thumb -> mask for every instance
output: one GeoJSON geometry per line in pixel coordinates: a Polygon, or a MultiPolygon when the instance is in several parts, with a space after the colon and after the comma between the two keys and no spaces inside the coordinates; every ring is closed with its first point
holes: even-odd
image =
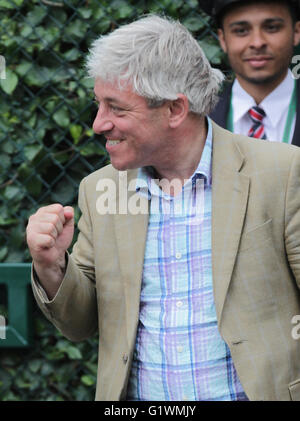
{"type": "Polygon", "coordinates": [[[64,209],[65,224],[64,225],[68,224],[69,225],[73,224],[74,222],[74,209],[70,206],[65,206],[64,209]]]}

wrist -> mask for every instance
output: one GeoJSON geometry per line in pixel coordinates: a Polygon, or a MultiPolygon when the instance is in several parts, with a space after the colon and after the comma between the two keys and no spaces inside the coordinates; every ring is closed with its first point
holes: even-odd
{"type": "Polygon", "coordinates": [[[55,263],[50,265],[42,264],[33,260],[33,271],[35,280],[43,287],[49,299],[53,299],[57,292],[62,282],[67,268],[68,258],[67,253],[62,257],[57,259],[55,263]]]}

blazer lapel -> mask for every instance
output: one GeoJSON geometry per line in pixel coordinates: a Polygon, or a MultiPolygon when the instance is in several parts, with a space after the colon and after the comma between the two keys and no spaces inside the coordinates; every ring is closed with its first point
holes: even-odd
{"type": "Polygon", "coordinates": [[[233,139],[231,133],[213,124],[213,161],[212,184],[212,261],[214,294],[217,316],[219,324],[221,324],[222,312],[233,270],[238,249],[246,211],[249,191],[249,178],[240,173],[244,162],[244,158],[233,139]]]}
{"type": "Polygon", "coordinates": [[[137,171],[125,171],[119,173],[119,192],[117,199],[117,213],[114,218],[115,224],[115,232],[117,243],[122,278],[123,280],[125,301],[126,305],[127,327],[128,346],[135,340],[136,334],[136,327],[138,322],[139,314],[140,296],[145,247],[148,223],[148,211],[149,201],[136,193],[135,188],[135,184],[137,176],[137,171]],[[134,210],[128,208],[131,204],[134,208],[134,204],[139,208],[147,211],[139,214],[134,214],[134,210]]]}

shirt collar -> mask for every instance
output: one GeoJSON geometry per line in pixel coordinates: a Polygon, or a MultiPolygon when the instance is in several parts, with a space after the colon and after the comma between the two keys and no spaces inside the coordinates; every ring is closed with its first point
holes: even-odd
{"type": "MultiPolygon", "coordinates": [[[[275,127],[288,107],[290,102],[294,87],[294,79],[291,70],[289,69],[285,79],[258,105],[263,108],[265,112],[270,124],[275,127]]],[[[235,124],[248,113],[248,111],[251,107],[256,106],[254,99],[242,88],[238,80],[235,79],[232,90],[233,96],[232,102],[234,113],[233,119],[235,124]]]]}
{"type": "MultiPolygon", "coordinates": [[[[212,126],[211,119],[207,116],[208,130],[207,136],[201,158],[196,170],[189,180],[194,179],[198,177],[203,177],[206,185],[211,185],[212,179],[211,172],[212,174],[212,126]]],[[[157,184],[150,182],[154,177],[155,171],[151,171],[151,167],[143,167],[138,169],[138,172],[136,186],[136,191],[141,193],[147,197],[150,200],[152,194],[161,195],[161,190],[157,184]]]]}

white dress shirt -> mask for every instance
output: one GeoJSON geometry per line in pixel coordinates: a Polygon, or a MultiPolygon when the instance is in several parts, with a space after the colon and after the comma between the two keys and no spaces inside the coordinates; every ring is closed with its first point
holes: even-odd
{"type": "MultiPolygon", "coordinates": [[[[289,70],[285,78],[280,85],[267,96],[263,100],[259,105],[265,111],[266,115],[263,122],[266,134],[268,140],[282,142],[289,109],[289,105],[291,100],[294,88],[294,81],[291,70],[289,70]]],[[[232,90],[233,124],[234,133],[248,135],[249,129],[252,127],[253,123],[247,111],[252,107],[257,105],[253,98],[243,89],[237,79],[235,79],[232,90]]],[[[296,115],[295,115],[292,123],[289,141],[291,143],[295,129],[296,115]]]]}

